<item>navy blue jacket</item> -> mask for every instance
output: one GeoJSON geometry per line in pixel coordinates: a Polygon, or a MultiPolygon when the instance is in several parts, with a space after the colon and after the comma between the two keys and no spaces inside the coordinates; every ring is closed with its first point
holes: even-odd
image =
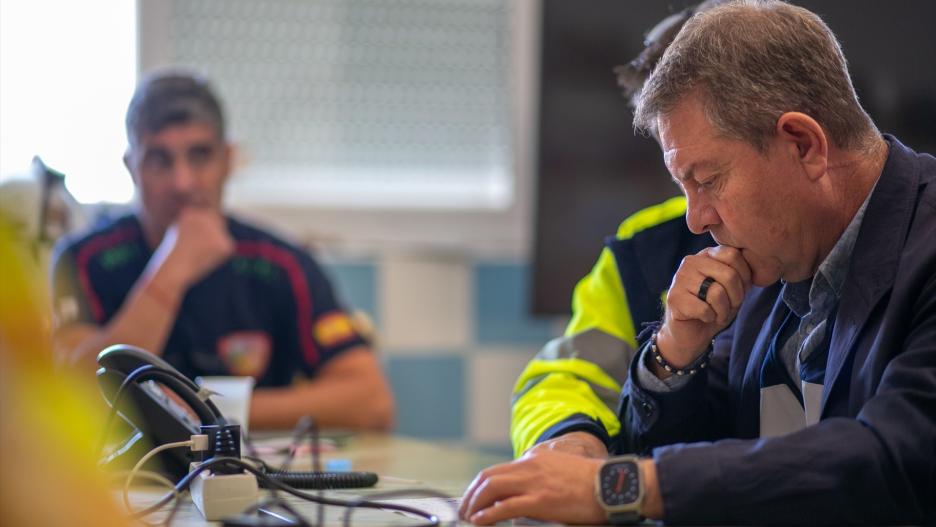
{"type": "Polygon", "coordinates": [[[732,327],[717,338],[711,366],[681,390],[663,394],[651,393],[638,385],[633,367],[622,394],[621,413],[623,429],[620,450],[654,454],[667,523],[800,523],[823,524],[860,523],[936,523],[936,158],[916,153],[889,136],[890,152],[881,177],[869,201],[843,290],[829,349],[820,423],[794,433],[776,438],[759,438],[759,376],[771,330],[765,322],[779,295],[780,284],[750,291],[732,327]]]}

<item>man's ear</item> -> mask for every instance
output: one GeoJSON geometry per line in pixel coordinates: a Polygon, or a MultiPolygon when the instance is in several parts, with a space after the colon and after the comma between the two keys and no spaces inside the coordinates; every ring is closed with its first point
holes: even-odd
{"type": "Polygon", "coordinates": [[[777,122],[776,129],[777,136],[783,144],[788,145],[803,167],[805,173],[810,180],[817,180],[826,174],[828,165],[829,150],[827,136],[819,123],[809,116],[799,112],[787,112],[780,116],[777,122]]]}
{"type": "Polygon", "coordinates": [[[223,142],[222,153],[224,165],[224,180],[227,181],[230,177],[231,174],[235,169],[240,161],[240,152],[238,146],[234,143],[227,141],[223,142]]]}
{"type": "Polygon", "coordinates": [[[231,141],[225,141],[226,179],[229,180],[232,175],[244,169],[249,162],[249,151],[245,150],[242,143],[231,141]]]}

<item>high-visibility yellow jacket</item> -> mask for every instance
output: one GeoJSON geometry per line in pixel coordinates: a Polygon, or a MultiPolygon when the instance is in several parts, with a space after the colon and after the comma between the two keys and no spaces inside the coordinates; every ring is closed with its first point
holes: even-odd
{"type": "Polygon", "coordinates": [[[519,456],[536,443],[575,430],[589,431],[608,443],[620,430],[617,410],[619,395],[637,346],[636,338],[642,324],[660,320],[666,291],[683,257],[715,244],[709,235],[693,235],[685,224],[686,201],[684,197],[677,197],[638,212],[622,222],[615,237],[609,238],[593,270],[577,284],[573,296],[573,316],[563,336],[549,342],[526,367],[514,386],[512,401],[511,437],[515,455],[519,456]]]}

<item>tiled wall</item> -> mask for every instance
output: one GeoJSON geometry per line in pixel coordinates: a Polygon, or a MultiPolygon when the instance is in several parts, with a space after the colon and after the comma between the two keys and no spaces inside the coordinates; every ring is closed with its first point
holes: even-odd
{"type": "Polygon", "coordinates": [[[379,348],[396,396],[398,408],[397,433],[421,437],[462,440],[497,449],[508,448],[509,401],[513,383],[526,364],[545,342],[562,331],[565,319],[535,318],[529,314],[529,267],[525,263],[467,260],[460,257],[421,255],[391,255],[370,259],[331,258],[324,261],[339,293],[351,307],[366,312],[375,323],[379,348]]]}

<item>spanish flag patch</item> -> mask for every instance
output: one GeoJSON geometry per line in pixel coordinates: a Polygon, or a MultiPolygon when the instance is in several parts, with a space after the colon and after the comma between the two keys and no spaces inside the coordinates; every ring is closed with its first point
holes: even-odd
{"type": "Polygon", "coordinates": [[[358,335],[355,329],[352,321],[348,315],[342,311],[335,311],[326,314],[319,318],[315,323],[313,327],[313,335],[316,341],[323,347],[331,347],[341,344],[354,338],[358,335]]]}

